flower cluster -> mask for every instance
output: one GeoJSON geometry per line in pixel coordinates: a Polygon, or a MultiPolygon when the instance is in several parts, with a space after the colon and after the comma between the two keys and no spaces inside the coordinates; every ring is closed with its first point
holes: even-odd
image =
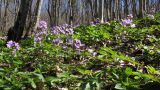
{"type": "Polygon", "coordinates": [[[47,22],[43,21],[41,21],[39,22],[37,27],[39,28],[37,29],[45,30],[43,29],[47,29],[47,22]]]}
{"type": "Polygon", "coordinates": [[[80,40],[77,39],[75,40],[72,39],[72,35],[74,34],[74,30],[72,30],[76,27],[73,27],[67,24],[64,24],[60,26],[56,26],[52,27],[51,32],[53,35],[57,37],[58,38],[53,39],[53,41],[52,41],[54,44],[59,46],[60,45],[64,47],[65,50],[68,46],[70,46],[76,49],[82,49],[80,48],[84,46],[84,44],[82,44],[80,40]],[[70,35],[71,37],[65,39],[65,40],[60,38],[60,35],[66,35],[66,36],[70,35]]]}
{"type": "Polygon", "coordinates": [[[20,49],[20,47],[19,43],[17,43],[13,41],[8,41],[6,45],[7,45],[8,48],[12,48],[13,50],[13,55],[16,55],[16,51],[20,49]]]}
{"type": "Polygon", "coordinates": [[[52,27],[51,31],[53,35],[65,34],[66,35],[72,35],[74,33],[73,29],[70,25],[66,24],[65,24],[61,26],[56,26],[52,27]]]}
{"type": "Polygon", "coordinates": [[[34,40],[35,43],[41,43],[41,42],[46,34],[47,34],[47,22],[43,21],[40,21],[38,24],[37,28],[37,32],[35,33],[34,40]]]}
{"type": "Polygon", "coordinates": [[[133,15],[131,14],[129,14],[126,19],[124,19],[122,20],[122,24],[124,27],[129,26],[133,28],[135,27],[135,24],[131,23],[133,22],[132,18],[133,20],[133,15]]]}
{"type": "Polygon", "coordinates": [[[95,25],[100,23],[100,19],[98,18],[92,22],[91,23],[92,26],[96,26],[95,25]]]}

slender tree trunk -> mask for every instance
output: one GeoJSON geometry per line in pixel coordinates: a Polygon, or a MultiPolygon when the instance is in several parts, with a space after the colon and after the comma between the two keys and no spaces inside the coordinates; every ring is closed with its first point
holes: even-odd
{"type": "Polygon", "coordinates": [[[119,20],[119,10],[120,12],[119,5],[119,0],[115,0],[115,15],[117,20],[119,20]]]}
{"type": "Polygon", "coordinates": [[[116,19],[115,18],[115,5],[114,7],[115,3],[115,0],[112,0],[111,6],[112,16],[112,20],[116,19]]]}
{"type": "Polygon", "coordinates": [[[102,9],[101,19],[101,23],[104,23],[104,0],[102,0],[102,4],[101,11],[102,9]]]}
{"type": "Polygon", "coordinates": [[[89,6],[90,4],[91,12],[91,17],[93,21],[94,19],[94,13],[93,8],[93,4],[91,0],[88,0],[89,6]]]}
{"type": "Polygon", "coordinates": [[[139,13],[138,17],[141,18],[139,17],[143,17],[143,1],[141,0],[139,0],[139,13]]]}
{"type": "Polygon", "coordinates": [[[125,0],[125,4],[124,13],[125,18],[129,13],[129,11],[128,8],[129,10],[128,4],[128,0],[125,0]]]}
{"type": "Polygon", "coordinates": [[[136,5],[137,7],[136,1],[137,0],[132,0],[132,13],[134,17],[137,16],[137,12],[136,5]]]}
{"type": "Polygon", "coordinates": [[[149,0],[146,0],[146,11],[148,14],[149,10],[149,0]]]}
{"type": "Polygon", "coordinates": [[[111,19],[111,0],[107,0],[106,4],[107,2],[107,15],[108,13],[107,17],[108,15],[107,20],[109,20],[111,19]]]}
{"type": "Polygon", "coordinates": [[[1,34],[0,35],[4,35],[1,33],[3,33],[2,28],[2,0],[0,0],[0,26],[1,34]]]}
{"type": "Polygon", "coordinates": [[[147,0],[142,0],[144,1],[143,4],[143,9],[146,14],[147,11],[147,5],[146,7],[147,3],[147,0]]]}
{"type": "Polygon", "coordinates": [[[57,13],[58,11],[57,16],[58,19],[56,24],[58,25],[61,20],[60,15],[60,10],[61,4],[61,0],[59,0],[58,3],[58,8],[57,13]]]}
{"type": "Polygon", "coordinates": [[[33,24],[34,24],[33,27],[33,31],[34,33],[37,29],[38,23],[40,18],[41,10],[43,2],[43,0],[37,0],[37,4],[35,12],[35,16],[33,24]]]}
{"type": "Polygon", "coordinates": [[[72,25],[73,23],[73,0],[69,0],[69,5],[70,9],[69,13],[70,11],[69,20],[69,25],[72,25]]]}
{"type": "Polygon", "coordinates": [[[98,4],[97,6],[98,2],[99,1],[95,0],[94,4],[95,2],[95,13],[94,18],[98,18],[98,4]]]}
{"type": "Polygon", "coordinates": [[[113,16],[112,15],[112,0],[109,0],[109,7],[110,19],[111,20],[113,16]]]}

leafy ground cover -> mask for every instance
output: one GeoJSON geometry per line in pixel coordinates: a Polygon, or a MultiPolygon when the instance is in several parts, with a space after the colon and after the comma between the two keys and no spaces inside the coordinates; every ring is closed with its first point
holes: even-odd
{"type": "Polygon", "coordinates": [[[41,90],[120,90],[157,90],[160,86],[160,72],[159,67],[160,61],[160,14],[156,14],[155,16],[151,15],[146,16],[145,18],[134,21],[132,21],[133,16],[129,16],[121,22],[113,21],[102,24],[101,25],[98,21],[94,22],[90,25],[82,25],[74,27],[66,24],[59,26],[55,26],[47,29],[47,23],[41,21],[35,36],[29,39],[23,40],[21,42],[17,43],[13,41],[5,42],[4,40],[0,40],[0,50],[1,48],[0,57],[0,88],[7,90],[30,90],[34,89],[41,90]],[[5,43],[7,46],[6,48],[5,43]]]}

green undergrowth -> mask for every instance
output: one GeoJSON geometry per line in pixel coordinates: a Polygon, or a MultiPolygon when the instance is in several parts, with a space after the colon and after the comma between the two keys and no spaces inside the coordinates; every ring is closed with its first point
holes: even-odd
{"type": "Polygon", "coordinates": [[[58,37],[53,35],[49,32],[42,42],[35,45],[33,38],[25,40],[19,41],[21,49],[16,52],[16,55],[13,55],[12,49],[5,46],[5,41],[0,39],[0,89],[9,90],[35,90],[33,89],[42,90],[55,90],[65,88],[69,90],[133,90],[152,90],[150,89],[156,90],[160,85],[160,71],[159,67],[160,63],[159,61],[160,57],[160,15],[156,14],[154,19],[146,17],[140,20],[133,21],[137,24],[135,28],[127,27],[123,27],[119,22],[115,21],[111,21],[110,25],[106,24],[88,25],[81,25],[75,28],[74,29],[74,34],[69,36],[63,35],[58,36],[64,43],[57,45],[52,42],[53,38],[54,39],[58,37]],[[64,44],[67,38],[71,38],[75,40],[79,40],[86,45],[76,50],[72,45],[68,45],[64,44]]]}

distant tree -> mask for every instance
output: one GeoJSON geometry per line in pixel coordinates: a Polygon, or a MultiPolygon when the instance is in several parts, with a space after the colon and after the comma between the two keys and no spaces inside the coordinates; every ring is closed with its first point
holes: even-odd
{"type": "Polygon", "coordinates": [[[102,0],[102,3],[101,6],[102,4],[101,9],[102,13],[101,14],[101,23],[104,23],[104,0],[102,0]]]}
{"type": "Polygon", "coordinates": [[[133,16],[137,16],[137,11],[136,6],[137,8],[136,0],[132,0],[132,12],[133,16]]]}
{"type": "MultiPolygon", "coordinates": [[[[125,4],[124,11],[124,16],[126,17],[129,13],[129,9],[128,0],[124,0],[124,6],[125,4]]],[[[140,1],[141,1],[142,0],[140,0],[140,1]]]]}
{"type": "Polygon", "coordinates": [[[138,16],[139,18],[143,16],[143,0],[139,0],[139,15],[138,16]]]}

